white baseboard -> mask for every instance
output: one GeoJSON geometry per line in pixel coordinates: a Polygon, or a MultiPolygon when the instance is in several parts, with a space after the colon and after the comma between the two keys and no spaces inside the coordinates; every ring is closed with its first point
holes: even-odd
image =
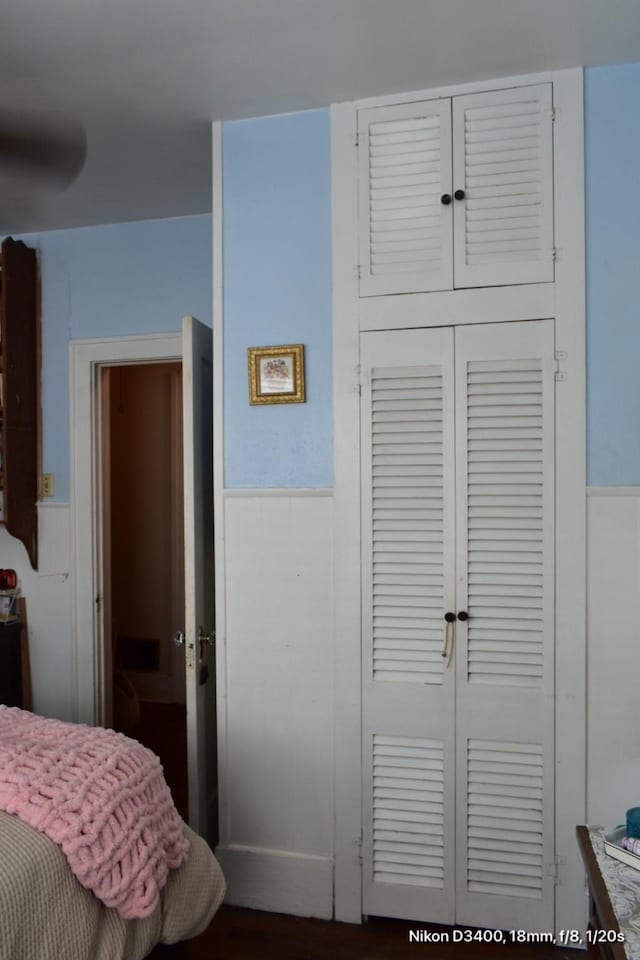
{"type": "Polygon", "coordinates": [[[301,916],[331,919],[333,915],[333,862],[331,858],[237,845],[229,845],[216,848],[216,854],[224,872],[227,885],[226,903],[231,905],[301,916]]]}

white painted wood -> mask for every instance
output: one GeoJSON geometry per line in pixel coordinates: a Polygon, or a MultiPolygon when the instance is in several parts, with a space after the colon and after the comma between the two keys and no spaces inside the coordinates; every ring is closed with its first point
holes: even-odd
{"type": "Polygon", "coordinates": [[[452,287],[453,275],[452,252],[452,205],[442,205],[441,196],[451,193],[451,106],[448,100],[431,100],[426,102],[359,110],[358,135],[360,201],[360,296],[444,289],[452,287]]]}
{"type": "Polygon", "coordinates": [[[458,288],[553,281],[553,245],[552,89],[550,83],[453,97],[453,191],[464,191],[464,199],[453,201],[454,231],[454,286],[458,288]]]}
{"type": "Polygon", "coordinates": [[[461,327],[455,332],[456,394],[456,535],[457,609],[467,611],[470,620],[456,625],[456,922],[464,924],[535,931],[551,930],[554,918],[554,721],[548,706],[554,696],[554,391],[555,387],[554,322],[548,321],[461,327]]]}
{"type": "Polygon", "coordinates": [[[567,377],[556,385],[556,495],[557,499],[556,606],[556,636],[562,639],[556,649],[556,854],[559,860],[559,879],[556,898],[556,930],[564,928],[585,929],[587,917],[583,885],[584,870],[574,837],[574,824],[585,822],[586,744],[586,446],[585,375],[584,157],[583,90],[581,69],[553,73],[555,117],[554,127],[554,217],[558,256],[555,274],[556,304],[556,349],[567,354],[558,364],[567,377]]]}
{"type": "Polygon", "coordinates": [[[215,577],[216,684],[217,732],[218,763],[219,843],[227,842],[229,835],[228,822],[229,800],[228,794],[226,629],[226,565],[224,491],[224,394],[223,259],[223,124],[219,122],[212,124],[212,244],[213,266],[212,274],[213,292],[213,486],[215,577]]]}
{"type": "Polygon", "coordinates": [[[429,293],[416,293],[410,296],[398,295],[363,298],[359,302],[360,331],[415,328],[539,319],[554,316],[555,312],[554,285],[549,283],[478,288],[471,290],[442,291],[429,293]]]}
{"type": "Polygon", "coordinates": [[[640,779],[640,752],[638,748],[638,731],[640,727],[640,699],[638,695],[636,666],[640,604],[640,490],[637,486],[632,494],[629,488],[588,488],[588,707],[587,822],[611,826],[624,821],[625,811],[636,801],[640,779]]]}
{"type": "MultiPolygon", "coordinates": [[[[499,81],[499,85],[514,86],[553,81],[556,116],[554,127],[554,215],[558,253],[554,285],[540,284],[547,290],[552,287],[553,310],[542,309],[538,317],[556,316],[556,347],[569,353],[560,363],[569,376],[557,386],[556,399],[557,458],[556,633],[563,638],[556,652],[556,848],[559,880],[556,890],[556,928],[585,929],[586,917],[582,864],[574,840],[574,825],[585,818],[585,631],[585,507],[584,310],[584,233],[582,71],[571,70],[499,81]]],[[[355,105],[342,104],[332,109],[332,178],[334,186],[334,278],[340,278],[334,288],[334,320],[335,502],[345,505],[335,523],[336,569],[345,573],[345,579],[336,578],[336,635],[341,638],[337,651],[345,667],[341,683],[336,682],[336,716],[351,715],[356,729],[359,706],[358,681],[355,677],[360,642],[359,623],[352,582],[345,580],[354,570],[354,545],[359,539],[359,510],[354,485],[359,467],[358,430],[353,414],[354,369],[359,362],[354,333],[358,325],[358,313],[361,309],[365,323],[372,300],[358,300],[352,270],[357,242],[357,221],[353,213],[358,184],[354,166],[355,105]],[[339,568],[342,556],[351,560],[339,568]],[[345,256],[336,258],[338,248],[345,256]]],[[[356,790],[354,769],[359,763],[357,748],[352,743],[349,768],[349,745],[338,739],[344,750],[336,767],[336,817],[349,810],[349,824],[357,823],[355,808],[348,797],[356,790]]],[[[361,102],[364,107],[495,89],[497,84],[491,81],[361,102]]],[[[408,306],[403,320],[418,313],[408,304],[415,296],[379,298],[408,306]]],[[[437,307],[442,325],[448,323],[444,304],[437,307]]],[[[513,319],[528,319],[527,313],[514,308],[513,319]]],[[[441,294],[429,294],[424,299],[437,303],[441,294]]],[[[350,848],[344,859],[356,862],[350,848]]]]}
{"type": "Polygon", "coordinates": [[[531,85],[550,81],[551,75],[547,72],[503,77],[498,80],[494,79],[475,81],[416,90],[362,99],[355,102],[357,107],[375,107],[449,97],[487,91],[493,91],[498,87],[505,89],[531,85]]]}
{"type": "Polygon", "coordinates": [[[249,908],[289,914],[294,916],[315,917],[328,920],[333,918],[333,865],[332,858],[298,854],[285,851],[232,845],[217,848],[217,854],[223,870],[227,886],[226,903],[249,908]]]}
{"type": "Polygon", "coordinates": [[[184,317],[183,322],[183,421],[185,596],[185,638],[189,820],[192,829],[213,842],[217,832],[217,758],[216,749],[215,662],[209,639],[213,640],[214,623],[213,490],[213,396],[212,330],[191,317],[184,317]]]}
{"type": "Polygon", "coordinates": [[[226,561],[227,703],[227,839],[221,846],[240,846],[331,858],[333,854],[333,626],[332,501],[328,498],[256,498],[225,498],[226,561]]]}
{"type": "Polygon", "coordinates": [[[454,429],[453,332],[452,328],[427,331],[407,331],[401,338],[388,331],[361,335],[362,392],[361,415],[362,460],[363,760],[364,818],[363,859],[363,913],[454,923],[454,768],[455,694],[454,673],[443,651],[447,631],[443,614],[455,608],[454,429]]]}
{"type": "Polygon", "coordinates": [[[0,526],[0,553],[3,567],[15,569],[18,575],[21,594],[26,598],[33,706],[36,713],[71,721],[74,694],[73,671],[74,645],[71,626],[70,556],[69,546],[70,522],[69,504],[61,502],[39,502],[38,507],[38,571],[33,570],[23,544],[0,526]]]}
{"type": "Polygon", "coordinates": [[[333,397],[334,496],[332,521],[334,533],[332,560],[334,573],[333,585],[334,617],[332,624],[334,669],[333,680],[335,718],[333,732],[335,828],[333,846],[335,861],[335,919],[360,923],[362,915],[362,872],[359,859],[362,834],[360,589],[359,388],[358,283],[356,269],[358,250],[357,204],[357,152],[354,148],[356,114],[354,104],[339,104],[331,107],[333,334],[333,397]]]}
{"type": "Polygon", "coordinates": [[[181,358],[181,339],[177,334],[70,341],[69,348],[70,381],[71,513],[71,556],[72,632],[74,651],[69,667],[73,680],[74,692],[72,717],[79,722],[95,724],[104,691],[98,688],[96,671],[97,645],[96,597],[99,592],[96,557],[99,546],[96,535],[98,506],[96,498],[99,447],[96,446],[96,393],[100,366],[124,363],[150,362],[181,358]]]}
{"type": "Polygon", "coordinates": [[[101,600],[98,606],[96,622],[96,646],[97,688],[103,691],[103,697],[98,697],[96,721],[100,726],[113,727],[113,667],[111,557],[111,510],[112,504],[111,481],[111,414],[112,372],[109,368],[99,371],[96,395],[97,410],[96,421],[96,445],[99,452],[98,461],[96,500],[103,508],[96,511],[97,539],[102,546],[96,553],[97,581],[101,586],[101,600]]]}

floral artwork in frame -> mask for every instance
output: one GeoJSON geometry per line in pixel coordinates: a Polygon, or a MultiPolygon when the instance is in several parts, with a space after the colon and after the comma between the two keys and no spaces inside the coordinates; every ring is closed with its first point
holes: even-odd
{"type": "Polygon", "coordinates": [[[296,403],[305,402],[304,349],[303,344],[264,347],[252,347],[248,349],[248,360],[250,404],[296,403]]]}

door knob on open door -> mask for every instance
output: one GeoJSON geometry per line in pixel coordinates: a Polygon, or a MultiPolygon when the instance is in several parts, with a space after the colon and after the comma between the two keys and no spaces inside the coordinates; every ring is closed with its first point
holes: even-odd
{"type": "Polygon", "coordinates": [[[178,631],[175,635],[173,639],[176,646],[183,646],[185,643],[185,635],[183,631],[178,631]]]}

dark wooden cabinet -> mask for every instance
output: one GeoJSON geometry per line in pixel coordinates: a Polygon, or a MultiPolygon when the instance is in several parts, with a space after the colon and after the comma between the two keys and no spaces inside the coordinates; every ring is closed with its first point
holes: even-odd
{"type": "Polygon", "coordinates": [[[26,548],[32,567],[37,568],[38,435],[39,421],[39,337],[38,272],[36,252],[21,241],[6,238],[2,243],[0,253],[0,481],[2,497],[2,512],[0,516],[10,534],[22,541],[26,548]]]}

